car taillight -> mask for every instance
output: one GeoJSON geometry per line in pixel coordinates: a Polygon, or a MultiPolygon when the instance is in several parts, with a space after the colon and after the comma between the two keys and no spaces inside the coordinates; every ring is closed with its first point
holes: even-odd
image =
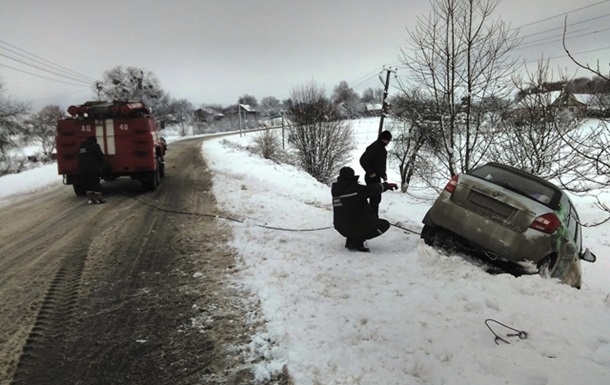
{"type": "Polygon", "coordinates": [[[458,179],[459,175],[457,174],[456,173],[446,185],[444,188],[447,192],[452,193],[454,192],[458,183],[458,179]]]}
{"type": "Polygon", "coordinates": [[[558,217],[553,213],[546,213],[546,214],[536,217],[532,223],[531,222],[530,228],[549,234],[554,232],[560,225],[560,221],[558,217]]]}

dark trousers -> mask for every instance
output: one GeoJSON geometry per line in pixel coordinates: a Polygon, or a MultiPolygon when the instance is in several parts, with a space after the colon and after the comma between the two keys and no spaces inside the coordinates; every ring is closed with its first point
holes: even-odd
{"type": "Polygon", "coordinates": [[[81,173],[80,177],[86,192],[92,192],[101,193],[100,177],[98,173],[81,173]]]}
{"type": "Polygon", "coordinates": [[[350,237],[349,240],[355,243],[360,243],[366,240],[375,238],[381,235],[386,232],[390,228],[390,224],[387,220],[383,219],[377,219],[376,228],[372,231],[362,237],[350,237]]]}
{"type": "MultiPolygon", "coordinates": [[[[369,201],[370,205],[377,217],[379,217],[379,206],[382,198],[382,194],[379,194],[379,195],[372,197],[369,198],[369,201]]],[[[381,183],[381,177],[378,176],[374,177],[370,177],[367,175],[365,175],[365,183],[368,185],[381,183]]]]}

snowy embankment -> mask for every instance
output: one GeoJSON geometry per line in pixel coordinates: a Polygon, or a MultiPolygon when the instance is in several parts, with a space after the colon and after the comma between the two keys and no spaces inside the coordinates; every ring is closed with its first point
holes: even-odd
{"type": "MultiPolygon", "coordinates": [[[[221,208],[245,223],[231,223],[233,234],[231,246],[238,250],[240,271],[235,281],[253,301],[260,301],[266,328],[252,343],[253,354],[267,358],[256,366],[259,379],[268,378],[285,364],[296,385],[331,384],[506,384],[534,385],[545,384],[606,384],[610,374],[610,303],[607,283],[593,281],[585,271],[584,288],[579,291],[555,281],[532,276],[489,275],[459,257],[442,255],[421,243],[417,235],[392,227],[386,234],[368,242],[371,254],[348,252],[343,245],[343,239],[333,230],[330,189],[294,167],[275,164],[216,139],[203,143],[203,151],[215,175],[213,191],[221,208]],[[488,324],[511,344],[497,343],[486,322],[489,318],[526,333],[527,339],[506,336],[513,331],[493,322],[488,324]]],[[[436,194],[415,191],[410,194],[388,192],[383,195],[381,216],[406,228],[420,229],[421,219],[436,194]]],[[[364,121],[355,123],[360,150],[375,138],[376,126],[364,121]]],[[[243,146],[248,146],[255,134],[228,139],[243,146]]],[[[595,248],[602,242],[588,229],[587,241],[595,248]]],[[[610,272],[607,262],[601,261],[592,268],[604,269],[603,276],[610,272]]],[[[355,158],[352,168],[360,170],[355,158]]]]}

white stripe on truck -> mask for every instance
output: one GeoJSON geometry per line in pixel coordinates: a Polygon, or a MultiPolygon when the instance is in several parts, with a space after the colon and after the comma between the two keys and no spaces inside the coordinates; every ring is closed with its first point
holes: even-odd
{"type": "Polygon", "coordinates": [[[104,126],[104,122],[105,121],[96,119],[95,122],[95,130],[97,142],[100,146],[102,149],[104,153],[106,153],[104,137],[105,135],[104,126]]]}
{"type": "Polygon", "coordinates": [[[105,120],[95,120],[95,128],[96,136],[98,143],[106,155],[116,155],[116,149],[114,131],[114,123],[113,119],[107,119],[105,120]]]}
{"type": "Polygon", "coordinates": [[[115,135],[114,128],[114,120],[112,119],[106,119],[106,132],[105,130],[106,138],[107,150],[105,153],[108,155],[115,155],[116,153],[115,135]]]}

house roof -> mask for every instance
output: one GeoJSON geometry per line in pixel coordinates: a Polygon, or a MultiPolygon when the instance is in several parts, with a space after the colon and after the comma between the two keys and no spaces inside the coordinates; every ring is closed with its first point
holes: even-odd
{"type": "Polygon", "coordinates": [[[520,101],[516,103],[515,108],[530,108],[538,106],[542,104],[549,106],[555,102],[561,95],[562,91],[550,91],[546,92],[526,94],[520,101]]]}
{"type": "Polygon", "coordinates": [[[256,110],[254,108],[247,104],[239,104],[240,107],[247,112],[256,112],[256,110]]]}

